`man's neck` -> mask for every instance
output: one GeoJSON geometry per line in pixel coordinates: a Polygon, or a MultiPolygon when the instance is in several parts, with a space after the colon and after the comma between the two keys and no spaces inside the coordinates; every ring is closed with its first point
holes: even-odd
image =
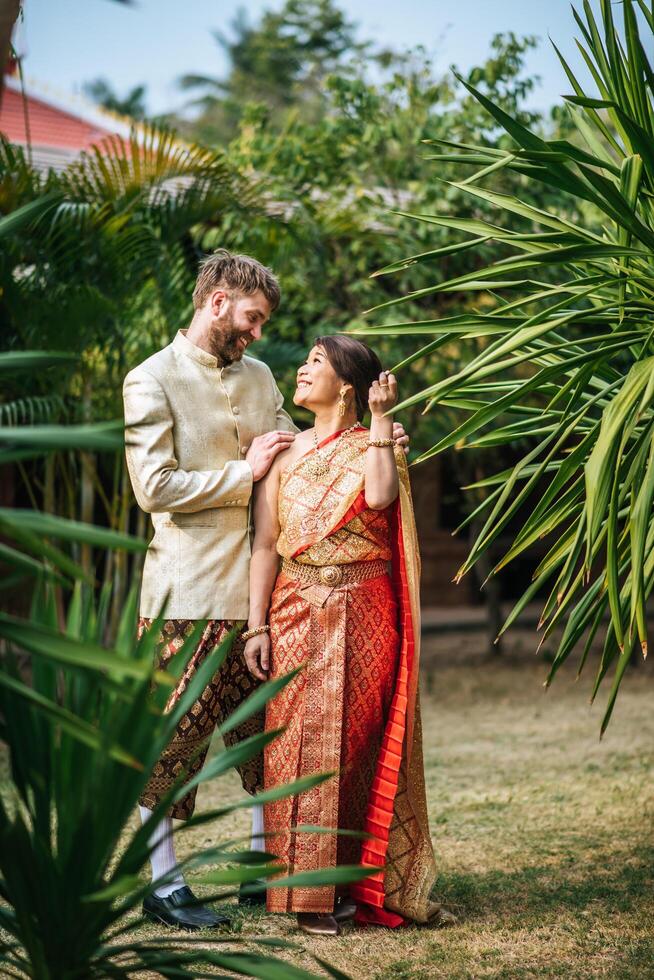
{"type": "Polygon", "coordinates": [[[217,358],[218,366],[224,366],[223,360],[216,351],[211,340],[211,330],[209,325],[198,320],[194,317],[185,333],[186,339],[197,347],[217,358]]]}

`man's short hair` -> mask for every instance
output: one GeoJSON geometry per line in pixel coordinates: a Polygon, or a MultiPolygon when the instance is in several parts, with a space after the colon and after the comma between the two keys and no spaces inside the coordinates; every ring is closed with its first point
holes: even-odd
{"type": "Polygon", "coordinates": [[[232,253],[225,249],[218,249],[201,262],[193,294],[194,309],[198,310],[203,306],[210,295],[215,289],[233,290],[248,296],[260,290],[269,302],[272,312],[279,306],[281,295],[279,284],[271,270],[250,256],[232,253]]]}

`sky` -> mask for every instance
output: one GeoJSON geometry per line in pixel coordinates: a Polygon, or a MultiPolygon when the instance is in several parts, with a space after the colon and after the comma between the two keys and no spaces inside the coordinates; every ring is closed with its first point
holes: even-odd
{"type": "MultiPolygon", "coordinates": [[[[108,79],[121,96],[138,83],[147,83],[147,110],[153,114],[182,108],[189,98],[176,87],[176,79],[188,72],[218,76],[226,74],[226,59],[210,33],[215,29],[226,31],[235,11],[241,5],[254,23],[264,9],[280,9],[283,0],[245,0],[229,3],[224,0],[139,0],[130,8],[108,0],[24,0],[25,15],[18,39],[26,76],[58,94],[81,93],[82,83],[101,76],[108,79]]],[[[518,35],[536,34],[541,40],[538,50],[530,53],[527,63],[528,73],[541,75],[542,82],[529,99],[530,108],[546,109],[571,89],[548,38],[553,38],[580,77],[586,76],[573,39],[577,32],[568,0],[408,0],[384,4],[378,0],[341,0],[341,6],[360,27],[360,39],[370,39],[382,46],[402,48],[424,45],[432,57],[437,74],[446,72],[453,63],[464,71],[486,59],[493,33],[512,31],[518,35]]]]}

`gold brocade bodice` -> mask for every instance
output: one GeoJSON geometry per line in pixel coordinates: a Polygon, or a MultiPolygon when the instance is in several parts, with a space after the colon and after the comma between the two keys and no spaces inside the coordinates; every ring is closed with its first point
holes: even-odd
{"type": "Polygon", "coordinates": [[[374,511],[367,509],[338,530],[312,545],[297,556],[295,560],[301,563],[321,566],[343,564],[353,562],[391,559],[389,511],[374,511]]]}
{"type": "Polygon", "coordinates": [[[365,454],[369,435],[368,430],[361,428],[308,453],[297,461],[283,474],[280,487],[278,511],[280,531],[277,549],[282,557],[317,566],[344,564],[362,561],[391,559],[391,533],[390,522],[391,508],[381,511],[363,509],[340,527],[342,520],[347,517],[349,508],[359,499],[364,487],[365,454]]]}

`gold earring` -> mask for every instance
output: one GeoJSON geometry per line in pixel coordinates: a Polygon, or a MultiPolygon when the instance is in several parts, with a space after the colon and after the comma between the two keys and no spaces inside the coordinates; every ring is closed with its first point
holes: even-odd
{"type": "Polygon", "coordinates": [[[345,415],[346,409],[346,404],[344,396],[345,389],[340,390],[340,397],[338,405],[339,416],[342,417],[345,415]]]}

